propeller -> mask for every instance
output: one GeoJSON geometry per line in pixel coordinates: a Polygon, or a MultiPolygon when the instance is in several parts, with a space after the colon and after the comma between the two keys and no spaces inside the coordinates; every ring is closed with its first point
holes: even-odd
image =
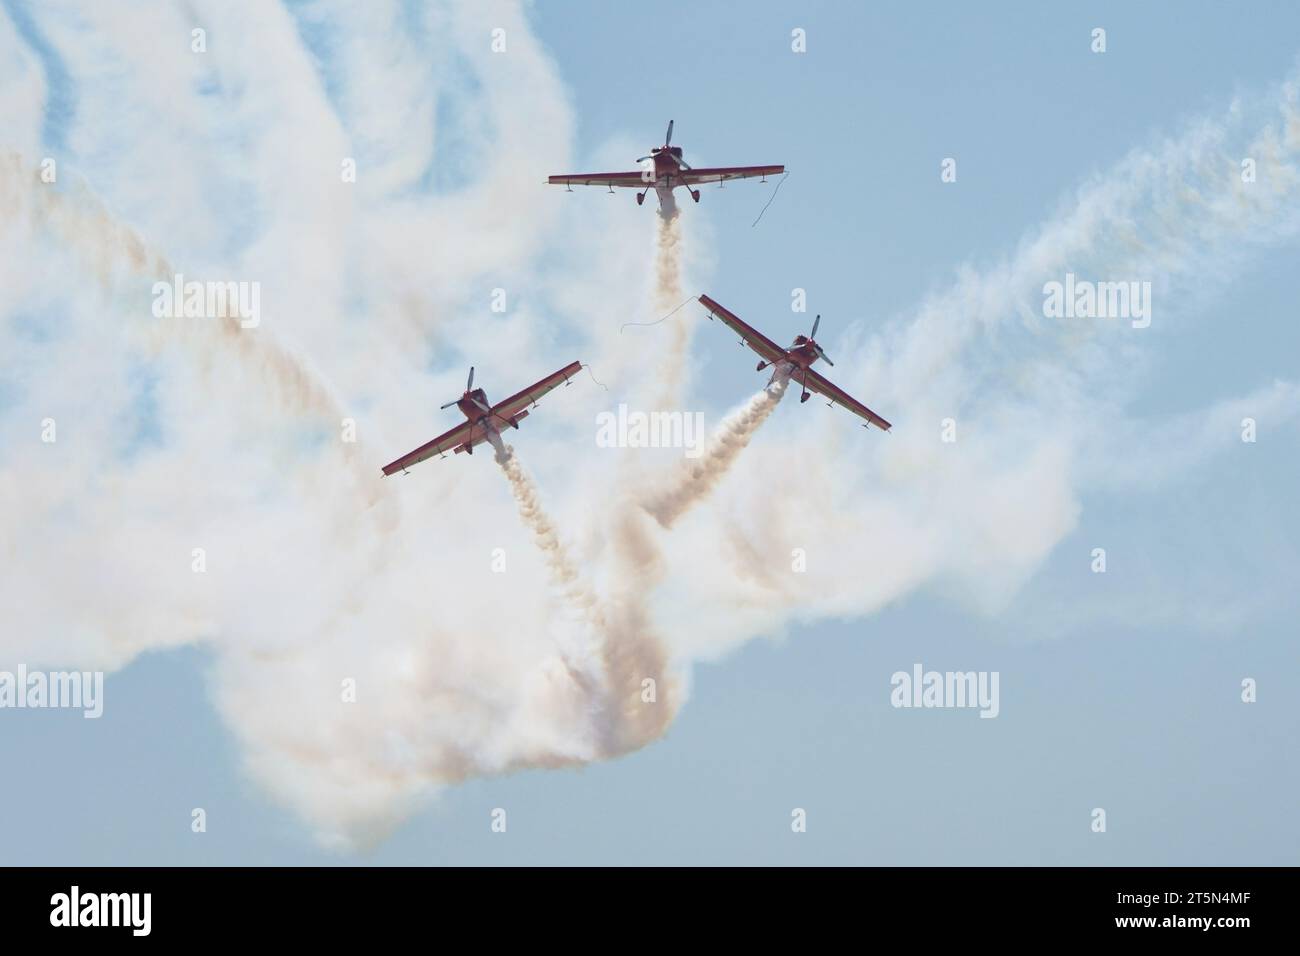
{"type": "Polygon", "coordinates": [[[822,359],[829,365],[834,366],[834,363],[825,352],[820,345],[815,342],[815,336],[820,323],[820,314],[816,315],[812,329],[809,335],[809,342],[817,354],[822,359]]]}
{"type": "MultiPolygon", "coordinates": [[[[668,150],[670,146],[674,123],[671,119],[667,128],[664,146],[653,148],[649,155],[638,158],[636,162],[641,163],[654,158],[659,153],[668,150]]],[[[676,161],[683,167],[687,169],[692,169],[689,165],[679,157],[675,157],[676,161]]]]}
{"type": "MultiPolygon", "coordinates": [[[[465,393],[468,394],[472,388],[474,377],[474,367],[470,367],[465,393]]],[[[440,405],[440,410],[444,410],[457,404],[462,399],[455,399],[441,406],[440,405]]],[[[479,404],[477,401],[475,404],[479,404]]]]}
{"type": "MultiPolygon", "coordinates": [[[[673,158],[680,166],[688,170],[692,168],[684,159],[679,156],[673,158]]],[[[638,158],[635,162],[641,163],[654,158],[654,154],[638,158]]],[[[661,150],[655,150],[654,153],[656,154],[661,150]]]]}
{"type": "Polygon", "coordinates": [[[492,409],[487,406],[476,396],[471,394],[474,377],[474,367],[471,366],[467,382],[466,393],[470,395],[470,401],[486,414],[490,414],[492,409]]]}

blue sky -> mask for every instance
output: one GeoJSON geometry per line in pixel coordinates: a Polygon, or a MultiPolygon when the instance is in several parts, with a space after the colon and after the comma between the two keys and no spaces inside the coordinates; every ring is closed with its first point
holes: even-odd
{"type": "MultiPolygon", "coordinates": [[[[578,768],[475,777],[425,800],[379,845],[359,853],[328,850],[251,772],[219,703],[220,652],[201,640],[154,643],[107,679],[105,716],[85,722],[77,712],[0,712],[0,757],[12,771],[0,807],[15,826],[0,849],[3,863],[166,864],[1295,864],[1300,828],[1296,813],[1298,511],[1291,502],[1299,462],[1295,414],[1262,419],[1257,444],[1222,441],[1199,453],[1174,425],[1298,375],[1296,239],[1234,234],[1194,256],[1143,339],[1105,340],[1142,356],[1096,379],[1098,434],[1133,437],[1132,449],[1187,451],[1188,459],[1131,458],[1151,479],[1079,479],[1077,518],[1004,599],[984,604],[977,573],[937,572],[868,613],[841,610],[813,568],[799,603],[765,635],[694,658],[689,698],[664,738],[635,753],[578,768]],[[1002,711],[991,721],[965,710],[903,710],[890,707],[890,675],[917,662],[941,670],[999,671],[1002,711]],[[207,809],[208,833],[190,833],[190,807],[207,809]],[[1090,573],[1091,550],[1107,548],[1107,574],[1090,573]],[[1242,679],[1258,680],[1258,703],[1240,702],[1242,679]],[[791,832],[791,809],[807,810],[807,833],[791,832]],[[508,810],[508,832],[492,833],[490,812],[508,810]],[[1094,807],[1107,809],[1107,833],[1089,829],[1094,807]]],[[[791,174],[756,228],[773,183],[709,187],[685,221],[704,252],[688,279],[779,341],[806,329],[808,316],[789,312],[791,288],[806,288],[840,380],[873,406],[906,390],[864,378],[861,341],[952,287],[962,269],[995,273],[1045,223],[1067,220],[1085,184],[1103,181],[1135,150],[1156,152],[1201,122],[1227,116],[1234,97],[1261,98],[1295,71],[1300,10],[1274,3],[1245,14],[1216,4],[961,5],[753,4],[680,4],[649,24],[638,5],[540,2],[527,15],[537,44],[553,60],[574,118],[568,161],[594,169],[629,142],[628,167],[676,120],[674,139],[695,166],[783,162],[791,174]],[[807,30],[807,54],[790,52],[790,29],[807,30]],[[939,182],[943,158],[957,158],[958,182],[939,182]],[[1107,53],[1089,51],[1091,29],[1107,29],[1107,53]]],[[[64,125],[102,125],[62,91],[43,107],[41,140],[147,233],[146,188],[80,154],[64,125]]],[[[897,433],[869,434],[817,403],[783,403],[773,439],[818,426],[797,454],[837,455],[842,441],[895,442],[939,424],[905,408],[879,407],[897,433]]],[[[707,323],[694,337],[690,402],[725,410],[762,384],[725,331],[707,323]]],[[[650,231],[654,213],[623,196],[546,194],[557,231],[590,214],[650,231]]],[[[412,399],[425,422],[480,341],[458,324],[430,347],[441,378],[412,399]]],[[[12,0],[2,6],[56,93],[73,82],[38,21],[12,0]]],[[[584,344],[540,272],[530,279],[541,343],[584,344]]],[[[645,253],[616,234],[603,248],[575,244],[591,272],[613,274],[645,253]]],[[[290,4],[334,101],[342,62],[325,55],[308,7],[290,4]]],[[[205,261],[219,261],[224,241],[194,230],[177,243],[205,261]]],[[[542,493],[558,498],[567,473],[561,457],[537,465],[542,493]]],[[[217,159],[216,197],[241,195],[240,176],[217,159]]],[[[431,77],[459,53],[426,39],[431,77]]],[[[0,463],[19,461],[17,432],[0,439],[0,463]]],[[[543,423],[528,440],[554,443],[566,433],[543,423]]],[[[434,167],[463,163],[450,136],[434,167]]],[[[424,190],[455,190],[458,179],[418,178],[424,190]]],[[[538,186],[553,169],[519,164],[538,186]]],[[[737,501],[762,501],[763,488],[746,484],[737,501]]],[[[649,354],[663,339],[635,329],[649,354]]],[[[1105,258],[1088,251],[1081,272],[1105,258]]],[[[329,352],[310,353],[329,372],[329,352]]]]}

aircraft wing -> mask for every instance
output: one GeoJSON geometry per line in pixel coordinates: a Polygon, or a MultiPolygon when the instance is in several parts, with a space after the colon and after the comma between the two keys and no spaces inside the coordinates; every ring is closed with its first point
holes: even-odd
{"type": "MultiPolygon", "coordinates": [[[[396,460],[384,466],[382,470],[385,476],[404,470],[433,456],[442,454],[457,447],[470,438],[472,429],[470,421],[465,421],[449,431],[396,460]]],[[[480,442],[483,436],[479,436],[480,442]]]]}
{"type": "Polygon", "coordinates": [[[517,414],[529,405],[534,404],[542,397],[558,386],[564,384],[576,374],[582,367],[580,362],[574,361],[560,370],[497,404],[491,410],[498,426],[507,425],[512,418],[523,417],[517,414]]]}
{"type": "Polygon", "coordinates": [[[886,431],[891,428],[891,424],[814,370],[806,369],[806,377],[798,375],[792,376],[792,382],[803,378],[807,388],[830,399],[834,403],[842,405],[860,417],[886,431]]]}
{"type": "Polygon", "coordinates": [[[588,186],[593,185],[603,185],[611,187],[626,187],[642,189],[654,183],[653,174],[649,179],[644,178],[642,169],[630,172],[594,173],[555,175],[548,177],[548,184],[569,186],[574,185],[588,186]]]}
{"type": "Polygon", "coordinates": [[[688,185],[761,177],[782,174],[786,168],[782,165],[704,168],[680,169],[673,177],[688,185]]]}
{"type": "Polygon", "coordinates": [[[767,361],[773,362],[785,359],[786,351],[745,323],[738,317],[706,295],[699,295],[699,301],[710,311],[711,315],[715,315],[740,336],[745,344],[767,361]]]}

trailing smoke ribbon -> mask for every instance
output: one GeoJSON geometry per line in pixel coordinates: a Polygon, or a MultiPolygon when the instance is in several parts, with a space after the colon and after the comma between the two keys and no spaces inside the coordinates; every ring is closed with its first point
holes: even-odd
{"type": "Polygon", "coordinates": [[[763,216],[767,209],[773,202],[781,186],[790,173],[787,171],[778,182],[767,202],[764,206],[759,215],[751,225],[751,227],[756,226],[763,216]]]}
{"type": "Polygon", "coordinates": [[[626,327],[631,326],[649,327],[661,323],[671,317],[696,298],[693,296],[685,300],[670,312],[658,319],[652,322],[629,322],[623,323],[620,327],[620,334],[626,327]]]}

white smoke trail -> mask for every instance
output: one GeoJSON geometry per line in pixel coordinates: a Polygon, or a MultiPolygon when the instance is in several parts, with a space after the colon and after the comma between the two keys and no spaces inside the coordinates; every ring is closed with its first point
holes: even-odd
{"type": "MultiPolygon", "coordinates": [[[[606,740],[610,755],[636,750],[663,735],[681,705],[680,681],[674,673],[663,640],[654,626],[650,603],[666,572],[659,546],[645,526],[645,518],[632,493],[625,491],[614,500],[607,525],[611,556],[610,593],[605,611],[605,628],[602,647],[609,690],[609,732],[606,740]]],[[[682,227],[679,212],[670,193],[658,213],[655,235],[653,309],[663,316],[681,303],[682,227]]],[[[660,349],[651,377],[655,389],[654,406],[667,406],[679,399],[690,332],[682,315],[671,315],[667,320],[669,341],[666,349],[660,349]]],[[[638,476],[630,470],[631,460],[625,458],[618,485],[627,490],[636,487],[638,476]]]]}
{"type": "Polygon", "coordinates": [[[513,447],[504,443],[498,433],[488,433],[494,449],[494,458],[507,479],[521,518],[532,533],[535,544],[544,557],[554,582],[566,601],[579,615],[581,633],[575,640],[567,641],[560,647],[560,655],[573,682],[573,690],[589,714],[596,735],[599,757],[611,757],[617,732],[611,728],[608,714],[612,712],[600,670],[601,640],[608,626],[596,596],[584,581],[576,565],[561,542],[558,531],[542,505],[539,491],[520,463],[513,447]]]}
{"type": "Polygon", "coordinates": [[[522,467],[512,446],[503,444],[499,436],[492,436],[496,460],[507,478],[521,517],[533,536],[566,600],[581,614],[588,637],[581,648],[562,650],[577,691],[584,696],[593,720],[601,756],[605,759],[637,749],[661,735],[675,715],[674,682],[668,670],[665,651],[652,632],[645,595],[653,590],[655,571],[662,572],[658,554],[630,508],[619,509],[620,518],[613,532],[619,565],[614,581],[623,583],[606,609],[598,601],[561,542],[555,524],[545,513],[537,488],[522,467]],[[600,657],[603,684],[592,662],[595,656],[600,657]]]}
{"type": "Polygon", "coordinates": [[[681,217],[675,211],[670,215],[658,215],[655,244],[655,307],[665,309],[675,307],[682,299],[681,274],[681,242],[682,238],[681,217]]]}
{"type": "Polygon", "coordinates": [[[658,544],[646,526],[646,517],[630,498],[623,498],[614,505],[608,527],[612,548],[612,589],[607,608],[608,628],[603,653],[610,685],[612,712],[617,715],[617,733],[613,742],[616,752],[626,752],[644,746],[664,734],[681,705],[681,683],[671,666],[668,651],[653,619],[650,602],[668,571],[658,544]]]}
{"type": "Polygon", "coordinates": [[[672,487],[656,493],[642,506],[665,528],[669,528],[693,506],[705,498],[727,472],[739,454],[749,443],[758,427],[767,419],[785,394],[789,380],[789,369],[780,368],[773,381],[749,400],[747,404],[724,420],[710,440],[710,445],[700,457],[686,466],[685,473],[672,487]]]}
{"type": "MultiPolygon", "coordinates": [[[[171,283],[177,271],[163,254],[152,248],[136,230],[114,219],[95,196],[82,186],[67,195],[43,181],[16,153],[0,153],[0,222],[7,228],[21,227],[31,235],[52,234],[60,245],[91,267],[106,295],[118,285],[134,287],[137,279],[171,283]]],[[[284,413],[311,419],[337,435],[347,417],[327,387],[305,361],[276,340],[267,329],[244,329],[231,301],[224,302],[224,313],[200,319],[154,317],[146,308],[138,311],[143,320],[124,329],[155,356],[171,343],[183,343],[199,361],[200,369],[209,367],[215,355],[224,353],[234,363],[254,373],[255,379],[284,413]]],[[[364,509],[390,530],[398,518],[391,498],[385,496],[364,441],[338,441],[333,448],[353,475],[364,509]]]]}
{"type": "Polygon", "coordinates": [[[654,271],[655,281],[653,305],[657,317],[669,315],[666,320],[668,340],[666,347],[659,349],[656,367],[658,393],[653,400],[655,407],[668,407],[677,401],[684,380],[690,333],[685,312],[669,313],[680,306],[683,296],[681,276],[682,266],[682,219],[674,206],[669,214],[662,210],[657,218],[654,271]]]}
{"type": "Polygon", "coordinates": [[[674,219],[678,217],[680,211],[676,203],[675,196],[675,191],[671,190],[663,194],[658,212],[660,219],[665,221],[674,219]]]}
{"type": "Polygon", "coordinates": [[[543,509],[537,488],[522,467],[512,446],[504,444],[499,435],[489,434],[495,450],[494,458],[507,478],[521,517],[534,535],[537,546],[545,557],[556,583],[563,591],[566,597],[577,609],[590,616],[594,624],[601,625],[596,597],[584,583],[576,566],[562,545],[556,528],[543,509]]]}

